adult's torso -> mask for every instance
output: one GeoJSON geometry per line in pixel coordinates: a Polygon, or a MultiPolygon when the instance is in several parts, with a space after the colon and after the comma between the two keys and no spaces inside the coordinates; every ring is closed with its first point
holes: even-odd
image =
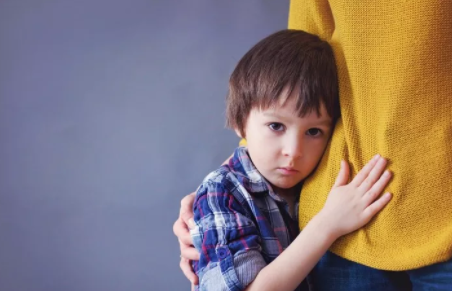
{"type": "Polygon", "coordinates": [[[338,122],[331,142],[315,174],[305,182],[300,201],[300,223],[303,227],[322,207],[339,169],[340,159],[347,158],[355,174],[376,152],[388,158],[394,177],[387,190],[394,194],[392,201],[368,226],[341,239],[332,247],[332,251],[348,259],[380,269],[399,270],[411,269],[452,258],[452,22],[452,1],[445,0],[419,1],[374,1],[368,0],[304,1],[294,0],[291,4],[289,27],[315,33],[330,41],[334,49],[339,72],[340,96],[342,119],[338,122]]]}

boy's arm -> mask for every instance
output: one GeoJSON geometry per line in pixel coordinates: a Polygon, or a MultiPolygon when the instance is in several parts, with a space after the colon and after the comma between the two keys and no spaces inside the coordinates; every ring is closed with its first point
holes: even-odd
{"type": "Polygon", "coordinates": [[[294,290],[301,282],[336,239],[363,226],[389,202],[390,198],[389,192],[377,199],[391,178],[391,174],[385,170],[387,163],[385,159],[375,156],[357,175],[348,185],[349,169],[347,164],[343,161],[337,180],[330,193],[324,207],[311,221],[302,232],[288,248],[270,264],[266,265],[260,252],[259,237],[259,232],[253,222],[247,218],[245,211],[240,203],[220,184],[214,184],[199,190],[194,207],[196,227],[192,231],[195,246],[201,251],[201,257],[197,269],[202,290],[257,290],[261,291],[270,290],[294,290]]]}
{"type": "MultiPolygon", "coordinates": [[[[186,277],[192,284],[197,285],[198,283],[198,278],[194,272],[191,266],[190,261],[199,261],[199,253],[193,245],[193,242],[189,230],[194,227],[193,214],[193,204],[195,197],[196,193],[192,192],[183,198],[181,201],[180,213],[178,218],[173,225],[173,231],[178,239],[180,247],[181,257],[180,263],[180,267],[182,271],[186,277]]],[[[232,154],[224,161],[222,165],[227,164],[232,157],[232,154]]]]}
{"type": "Polygon", "coordinates": [[[389,202],[391,195],[387,193],[376,200],[391,178],[391,174],[384,170],[387,162],[384,158],[376,157],[364,167],[350,183],[346,184],[349,177],[349,168],[345,162],[341,162],[341,169],[334,186],[330,193],[323,209],[312,219],[288,248],[270,264],[263,268],[256,278],[245,290],[250,291],[257,290],[261,291],[270,290],[288,291],[296,288],[320,259],[336,239],[363,226],[389,202]]]}
{"type": "Polygon", "coordinates": [[[295,290],[298,285],[305,279],[308,274],[337,238],[331,233],[324,231],[325,227],[321,219],[314,218],[307,225],[290,246],[270,264],[263,268],[256,278],[245,290],[249,291],[260,290],[258,291],[271,290],[277,290],[281,291],[288,290],[295,290]]]}
{"type": "Polygon", "coordinates": [[[258,229],[253,220],[249,218],[250,212],[230,191],[231,186],[225,186],[233,183],[223,176],[213,175],[211,179],[204,182],[198,190],[193,206],[195,227],[190,230],[194,245],[200,253],[200,260],[192,264],[199,278],[200,290],[242,290],[254,280],[259,272],[265,267],[266,263],[261,253],[261,238],[258,229]]]}

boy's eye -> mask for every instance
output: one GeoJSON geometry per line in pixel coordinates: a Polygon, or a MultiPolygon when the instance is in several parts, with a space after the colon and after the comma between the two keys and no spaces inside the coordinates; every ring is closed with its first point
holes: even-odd
{"type": "Polygon", "coordinates": [[[284,130],[284,125],[280,123],[272,123],[268,125],[271,130],[276,131],[280,131],[284,130]]]}
{"type": "Polygon", "coordinates": [[[308,129],[307,134],[307,135],[312,136],[317,136],[321,134],[323,132],[320,129],[316,128],[310,128],[312,129],[308,129]]]}

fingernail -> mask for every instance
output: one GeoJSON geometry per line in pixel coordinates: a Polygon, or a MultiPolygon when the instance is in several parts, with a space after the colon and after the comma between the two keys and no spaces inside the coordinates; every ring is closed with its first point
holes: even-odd
{"type": "Polygon", "coordinates": [[[379,158],[380,156],[380,154],[376,154],[373,159],[375,160],[379,158]]]}
{"type": "Polygon", "coordinates": [[[188,225],[190,229],[193,229],[195,227],[195,223],[193,218],[190,218],[188,222],[188,225]]]}

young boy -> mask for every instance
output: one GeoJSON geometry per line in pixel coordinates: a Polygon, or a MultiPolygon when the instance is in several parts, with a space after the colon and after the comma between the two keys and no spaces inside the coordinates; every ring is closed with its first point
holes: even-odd
{"type": "Polygon", "coordinates": [[[284,30],[271,35],[258,43],[241,59],[231,76],[229,94],[227,98],[227,124],[246,140],[248,146],[237,148],[229,162],[207,176],[198,189],[194,204],[194,218],[196,226],[191,231],[194,245],[200,253],[200,262],[193,262],[193,268],[199,278],[198,290],[290,290],[307,288],[306,282],[300,285],[309,272],[336,239],[363,226],[390,201],[389,192],[376,200],[390,179],[390,172],[384,171],[386,160],[376,155],[348,185],[348,164],[342,162],[340,171],[323,209],[311,221],[298,236],[296,209],[301,183],[314,169],[323,155],[339,113],[337,76],[333,53],[329,45],[315,36],[302,31],[284,30]]]}

